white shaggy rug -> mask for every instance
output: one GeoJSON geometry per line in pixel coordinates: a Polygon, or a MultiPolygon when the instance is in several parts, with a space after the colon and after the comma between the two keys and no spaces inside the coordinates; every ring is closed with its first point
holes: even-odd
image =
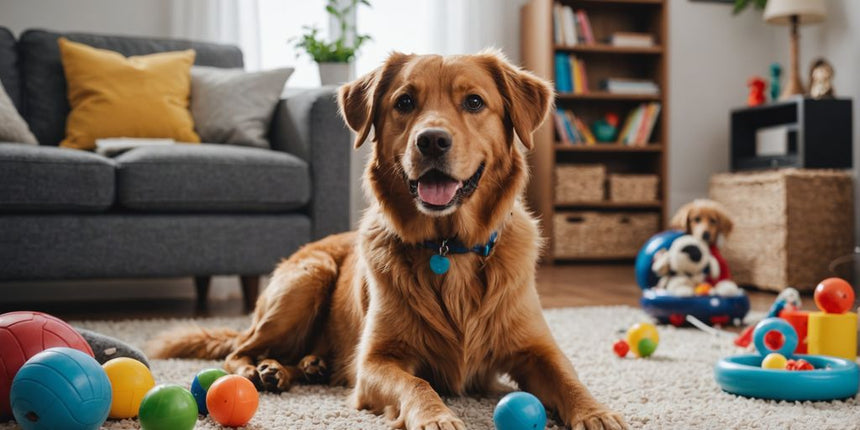
{"type": "MultiPolygon", "coordinates": [[[[712,368],[719,357],[743,352],[725,338],[716,338],[697,330],[660,327],[660,343],[655,355],[648,359],[618,358],[612,352],[612,343],[622,335],[618,332],[648,317],[639,310],[627,307],[591,307],[547,310],[545,315],[560,346],[572,360],[581,378],[599,400],[623,414],[632,428],[673,429],[860,429],[860,408],[857,397],[844,402],[792,403],[746,399],[722,392],[714,382],[712,368]]],[[[262,394],[258,413],[249,424],[247,429],[366,429],[385,428],[385,420],[370,413],[351,409],[346,403],[348,389],[314,386],[296,386],[289,392],[278,395],[262,394]]],[[[157,332],[178,323],[186,323],[192,320],[145,320],[113,322],[78,322],[74,324],[140,345],[157,332]]],[[[462,418],[469,429],[493,429],[492,412],[498,398],[446,398],[451,409],[462,418]]],[[[176,383],[188,387],[196,372],[207,367],[219,366],[220,362],[192,360],[154,360],[152,366],[157,383],[176,383]]],[[[249,323],[249,318],[211,318],[192,321],[206,327],[228,327],[243,329],[249,323]]],[[[135,420],[107,421],[105,429],[138,429],[135,420]]],[[[207,418],[198,420],[197,429],[221,429],[217,424],[207,418]]],[[[0,430],[13,429],[12,424],[0,424],[0,430]]]]}

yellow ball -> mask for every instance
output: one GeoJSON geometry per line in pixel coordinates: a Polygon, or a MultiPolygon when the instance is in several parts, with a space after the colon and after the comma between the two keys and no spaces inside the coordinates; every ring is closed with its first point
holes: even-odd
{"type": "Polygon", "coordinates": [[[141,402],[146,393],[156,384],[149,369],[142,362],[129,358],[122,357],[113,359],[105,363],[103,367],[110,381],[112,389],[112,401],[109,416],[118,419],[131,418],[137,415],[141,402]]]}
{"type": "Polygon", "coordinates": [[[659,341],[659,336],[656,328],[653,324],[647,323],[639,323],[632,326],[627,332],[627,342],[632,352],[639,357],[648,357],[655,351],[659,341]]]}
{"type": "Polygon", "coordinates": [[[781,370],[785,369],[787,361],[786,357],[778,353],[770,353],[764,358],[762,362],[761,367],[765,369],[777,369],[781,370]]]}

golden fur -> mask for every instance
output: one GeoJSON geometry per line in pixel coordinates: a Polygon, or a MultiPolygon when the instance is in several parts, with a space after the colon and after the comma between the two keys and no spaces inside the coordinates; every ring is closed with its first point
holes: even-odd
{"type": "Polygon", "coordinates": [[[476,55],[446,57],[392,54],[383,66],[340,89],[339,100],[343,117],[358,136],[356,146],[361,145],[373,131],[373,154],[365,170],[364,184],[370,203],[357,232],[336,235],[305,246],[277,267],[269,285],[258,300],[252,325],[245,333],[186,329],[165,334],[153,342],[152,357],[226,358],[225,369],[252,379],[262,390],[286,390],[295,382],[328,378],[329,383],[354,386],[353,406],[389,415],[394,426],[412,429],[461,429],[465,427],[438,395],[495,392],[499,375],[508,374],[524,389],[534,394],[567,425],[587,429],[626,429],[623,419],[597,402],[580,382],[568,358],[557,347],[544,320],[535,287],[535,267],[542,241],[535,221],[520,201],[528,177],[522,148],[532,148],[531,134],[543,121],[553,103],[550,84],[515,67],[493,51],[476,55]],[[454,142],[445,157],[444,172],[459,181],[471,177],[482,164],[486,167],[476,190],[445,211],[433,212],[421,206],[406,184],[421,175],[428,162],[416,148],[416,134],[428,128],[445,129],[454,142]],[[455,237],[469,246],[486,242],[493,231],[500,232],[497,244],[488,258],[474,253],[448,255],[452,266],[444,276],[431,272],[428,261],[434,251],[420,246],[424,241],[455,237]],[[415,110],[406,113],[394,108],[404,93],[415,98],[415,110]],[[467,111],[463,99],[478,94],[485,105],[477,112],[467,111]]]}
{"type": "Polygon", "coordinates": [[[680,208],[673,217],[670,224],[672,228],[682,230],[702,240],[710,245],[716,244],[719,236],[728,237],[733,229],[733,223],[731,219],[727,214],[725,208],[719,203],[712,200],[704,199],[696,199],[680,208]]]}

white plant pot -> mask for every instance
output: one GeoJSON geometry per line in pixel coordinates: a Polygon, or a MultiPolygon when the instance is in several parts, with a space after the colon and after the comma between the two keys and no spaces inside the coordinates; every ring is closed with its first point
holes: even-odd
{"type": "Polygon", "coordinates": [[[352,76],[352,63],[330,62],[325,63],[318,63],[321,85],[325,86],[332,85],[339,85],[350,81],[352,76]]]}

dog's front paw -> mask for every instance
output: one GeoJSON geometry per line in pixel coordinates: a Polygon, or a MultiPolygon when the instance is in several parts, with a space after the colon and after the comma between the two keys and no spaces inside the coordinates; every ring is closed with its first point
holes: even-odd
{"type": "Polygon", "coordinates": [[[434,408],[427,409],[415,414],[414,418],[409,420],[407,427],[408,430],[466,430],[465,424],[458,418],[446,407],[434,408]]]}
{"type": "Polygon", "coordinates": [[[266,391],[277,392],[287,391],[291,388],[292,382],[289,372],[276,360],[268,359],[260,361],[257,367],[257,371],[263,387],[266,391]]]}
{"type": "Polygon", "coordinates": [[[327,365],[323,359],[313,355],[306,356],[299,362],[298,367],[303,374],[307,382],[312,383],[321,383],[326,381],[328,377],[327,365]]]}
{"type": "Polygon", "coordinates": [[[569,425],[572,430],[628,430],[628,426],[620,414],[604,409],[598,409],[589,411],[579,412],[575,414],[569,425]]]}

